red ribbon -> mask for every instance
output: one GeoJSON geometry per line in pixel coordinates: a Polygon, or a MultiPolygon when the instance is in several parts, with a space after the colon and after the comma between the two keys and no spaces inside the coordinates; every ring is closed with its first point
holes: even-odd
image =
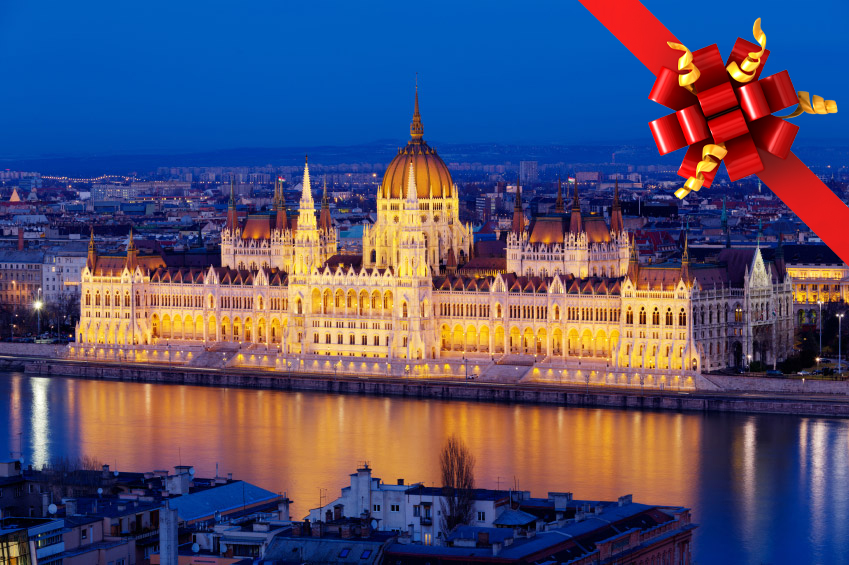
{"type": "MultiPolygon", "coordinates": [[[[676,69],[679,52],[668,47],[667,42],[682,43],[637,0],[580,0],[583,5],[635,56],[657,77],[649,98],[677,111],[649,124],[661,155],[689,145],[678,173],[683,177],[693,176],[704,144],[724,141],[728,153],[723,161],[733,182],[754,173],[811,229],[845,262],[849,263],[849,239],[845,235],[845,226],[849,225],[849,208],[789,150],[799,127],[770,114],[797,103],[795,91],[786,71],[742,85],[729,77],[715,44],[694,52],[694,63],[702,74],[695,84],[699,97],[678,86],[676,69]]],[[[738,38],[728,61],[741,62],[750,51],[760,51],[759,45],[738,38]]],[[[769,54],[768,49],[762,57],[755,79],[759,76],[769,54]]],[[[714,172],[704,174],[706,187],[713,180],[714,172]]]]}

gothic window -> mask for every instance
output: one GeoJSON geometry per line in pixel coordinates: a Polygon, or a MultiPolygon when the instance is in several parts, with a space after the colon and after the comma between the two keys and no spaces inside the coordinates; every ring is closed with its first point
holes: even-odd
{"type": "Polygon", "coordinates": [[[104,294],[105,304],[105,306],[109,307],[111,305],[110,302],[111,302],[110,298],[110,294],[108,292],[104,294]]]}
{"type": "Polygon", "coordinates": [[[665,322],[667,326],[672,326],[673,324],[673,314],[670,307],[669,309],[668,307],[665,317],[665,322]]]}
{"type": "Polygon", "coordinates": [[[502,308],[500,304],[498,304],[496,308],[496,317],[502,317],[502,308]]]}
{"type": "Polygon", "coordinates": [[[100,306],[100,294],[98,290],[95,295],[95,306],[100,306]]]}
{"type": "Polygon", "coordinates": [[[368,345],[367,340],[367,336],[365,335],[364,334],[361,338],[361,343],[363,346],[367,346],[368,345]]]}
{"type": "Polygon", "coordinates": [[[326,344],[330,344],[331,342],[331,335],[330,333],[326,333],[325,336],[325,342],[326,344]]]}
{"type": "Polygon", "coordinates": [[[627,311],[626,314],[626,323],[630,325],[633,325],[634,321],[633,313],[630,306],[629,306],[627,311]]]}
{"type": "Polygon", "coordinates": [[[91,296],[89,291],[87,291],[86,294],[85,301],[85,305],[87,306],[91,306],[91,296]]]}
{"type": "Polygon", "coordinates": [[[349,344],[351,345],[355,345],[355,336],[352,334],[350,334],[349,337],[349,344]]]}
{"type": "Polygon", "coordinates": [[[655,307],[653,312],[652,315],[652,324],[658,326],[656,325],[660,325],[659,310],[655,307]]]}
{"type": "Polygon", "coordinates": [[[337,335],[337,344],[341,345],[342,343],[343,345],[343,336],[341,333],[337,335]]]}
{"type": "Polygon", "coordinates": [[[737,322],[742,322],[743,320],[743,314],[741,306],[737,305],[735,308],[734,317],[734,321],[737,322]]]}
{"type": "Polygon", "coordinates": [[[679,326],[684,327],[682,326],[686,326],[686,313],[684,309],[685,308],[681,308],[679,314],[679,326]]]}
{"type": "Polygon", "coordinates": [[[379,336],[374,336],[373,341],[374,346],[379,346],[379,336]]]}
{"type": "Polygon", "coordinates": [[[639,324],[642,325],[646,325],[646,313],[644,308],[641,308],[639,315],[639,324]]]}
{"type": "Polygon", "coordinates": [[[407,316],[408,318],[408,310],[406,302],[402,303],[402,317],[406,318],[407,316]]]}
{"type": "Polygon", "coordinates": [[[314,336],[314,343],[317,344],[319,343],[319,337],[318,333],[315,333],[314,336]]]}

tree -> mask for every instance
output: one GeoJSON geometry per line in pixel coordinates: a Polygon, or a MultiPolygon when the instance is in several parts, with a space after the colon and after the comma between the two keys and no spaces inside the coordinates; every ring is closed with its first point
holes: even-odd
{"type": "Polygon", "coordinates": [[[473,508],[473,493],[475,486],[474,476],[475,458],[469,449],[461,439],[452,435],[447,440],[440,455],[440,463],[443,493],[441,504],[441,529],[446,534],[454,529],[458,525],[471,523],[473,508]]]}

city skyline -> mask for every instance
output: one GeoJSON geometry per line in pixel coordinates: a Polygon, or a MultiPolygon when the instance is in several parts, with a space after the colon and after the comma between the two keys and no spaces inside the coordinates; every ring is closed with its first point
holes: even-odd
{"type": "MultiPolygon", "coordinates": [[[[0,117],[0,126],[7,135],[0,142],[0,151],[8,157],[204,151],[230,148],[317,145],[341,146],[405,137],[401,125],[409,118],[415,77],[418,72],[426,139],[457,143],[484,142],[578,144],[651,142],[646,123],[665,111],[647,99],[652,76],[576,2],[535,4],[529,10],[516,12],[506,3],[489,4],[486,13],[473,6],[436,6],[426,11],[385,6],[364,17],[352,7],[336,4],[319,14],[313,7],[256,5],[251,9],[205,11],[190,3],[179,8],[152,5],[137,13],[93,5],[86,11],[57,4],[37,15],[24,5],[8,6],[0,47],[0,56],[18,86],[0,93],[0,107],[13,109],[0,117]],[[600,84],[601,77],[617,87],[600,84]],[[284,22],[276,32],[272,22],[284,22]],[[444,44],[432,38],[450,37],[444,44]]],[[[820,6],[829,19],[766,16],[763,23],[769,49],[782,53],[770,66],[770,73],[789,68],[796,88],[839,99],[848,79],[821,72],[823,68],[835,68],[848,52],[838,38],[849,17],[849,8],[835,1],[820,6]]],[[[647,7],[660,16],[693,50],[716,41],[725,55],[736,37],[749,38],[756,13],[728,16],[721,11],[703,15],[698,27],[670,2],[647,2],[647,7]]],[[[807,116],[796,143],[841,137],[842,113],[825,120],[807,116]]]]}

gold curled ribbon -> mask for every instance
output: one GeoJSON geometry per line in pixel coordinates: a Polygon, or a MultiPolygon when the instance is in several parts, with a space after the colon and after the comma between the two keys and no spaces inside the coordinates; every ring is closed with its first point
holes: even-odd
{"type": "Polygon", "coordinates": [[[727,151],[723,142],[719,144],[708,144],[703,147],[702,152],[702,159],[698,164],[696,170],[696,175],[688,178],[683,187],[678,189],[675,193],[675,196],[682,200],[685,197],[692,191],[699,191],[705,180],[704,173],[713,171],[718,166],[720,161],[726,156],[727,151]]]}
{"type": "Polygon", "coordinates": [[[835,100],[826,100],[817,95],[810,96],[809,92],[803,91],[797,92],[798,104],[796,108],[791,114],[784,116],[776,116],[781,118],[788,119],[796,117],[804,113],[813,114],[822,114],[837,113],[837,105],[835,100]]]}
{"type": "Polygon", "coordinates": [[[678,61],[678,70],[683,71],[685,70],[690,71],[678,77],[679,85],[685,88],[695,94],[695,87],[692,85],[699,79],[700,73],[697,67],[693,64],[693,55],[685,45],[672,42],[667,42],[668,46],[676,50],[685,51],[678,61]]]}
{"type": "Polygon", "coordinates": [[[765,51],[766,37],[761,28],[761,18],[755,20],[753,28],[753,35],[758,44],[761,46],[761,50],[756,52],[750,52],[740,65],[735,62],[731,62],[726,68],[729,73],[737,82],[746,83],[754,79],[756,71],[760,64],[760,59],[763,55],[765,51]]]}

